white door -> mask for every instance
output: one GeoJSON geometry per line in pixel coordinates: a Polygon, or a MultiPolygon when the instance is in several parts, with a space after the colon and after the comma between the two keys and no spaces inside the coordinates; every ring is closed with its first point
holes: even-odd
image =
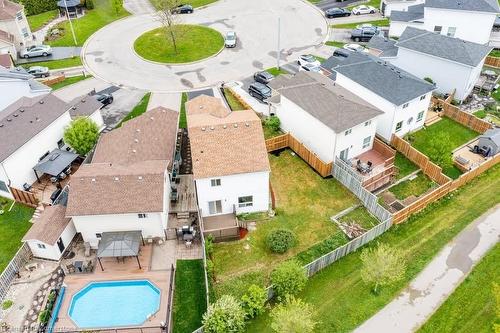
{"type": "Polygon", "coordinates": [[[348,160],[349,148],[346,149],[341,151],[340,154],[340,159],[344,160],[342,161],[346,161],[348,160]]]}
{"type": "Polygon", "coordinates": [[[209,214],[212,215],[217,214],[221,214],[222,212],[222,205],[221,200],[216,200],[218,201],[210,201],[209,204],[209,214]]]}

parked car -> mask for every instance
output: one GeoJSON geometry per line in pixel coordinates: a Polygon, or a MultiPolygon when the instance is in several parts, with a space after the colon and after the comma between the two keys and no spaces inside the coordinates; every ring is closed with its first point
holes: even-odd
{"type": "Polygon", "coordinates": [[[105,93],[103,94],[99,94],[95,95],[97,100],[103,104],[103,107],[108,105],[112,103],[113,103],[114,98],[113,98],[112,94],[105,93]]]}
{"type": "Polygon", "coordinates": [[[312,63],[307,63],[305,64],[300,66],[299,71],[303,71],[320,72],[321,70],[321,69],[319,65],[316,65],[312,63]]]}
{"type": "Polygon", "coordinates": [[[500,15],[496,17],[494,22],[493,27],[497,29],[500,29],[500,15]]]}
{"type": "Polygon", "coordinates": [[[274,80],[274,75],[273,75],[266,71],[262,71],[254,74],[254,80],[257,82],[265,84],[269,83],[273,78],[274,80]]]}
{"type": "Polygon", "coordinates": [[[47,56],[51,54],[52,54],[52,48],[48,45],[39,45],[37,46],[32,46],[24,49],[20,51],[20,56],[27,59],[28,58],[42,56],[47,56]]]}
{"type": "Polygon", "coordinates": [[[251,96],[262,101],[270,97],[271,97],[271,89],[266,85],[262,83],[257,82],[253,82],[255,83],[250,84],[248,91],[251,96]]]}
{"type": "Polygon", "coordinates": [[[345,44],[343,47],[343,48],[351,51],[360,52],[367,52],[367,48],[366,50],[362,45],[351,43],[353,44],[345,44]]]}
{"type": "Polygon", "coordinates": [[[187,4],[182,4],[172,10],[172,13],[179,14],[190,14],[194,12],[194,8],[191,5],[187,4]]]}
{"type": "Polygon", "coordinates": [[[234,31],[230,31],[226,33],[225,40],[225,47],[228,48],[232,48],[236,47],[237,43],[237,39],[236,34],[234,31]]]}
{"type": "Polygon", "coordinates": [[[325,14],[326,18],[345,17],[347,17],[351,15],[351,13],[349,10],[342,8],[330,8],[325,11],[325,14]]]}
{"type": "Polygon", "coordinates": [[[352,9],[352,14],[356,15],[367,14],[372,14],[376,12],[377,10],[377,9],[371,6],[361,5],[352,9]]]}
{"type": "Polygon", "coordinates": [[[298,60],[298,64],[301,66],[305,65],[306,64],[313,64],[316,66],[320,66],[320,62],[312,55],[308,54],[309,55],[301,55],[298,60]]]}
{"type": "Polygon", "coordinates": [[[50,76],[49,69],[48,67],[38,66],[31,66],[33,67],[29,67],[28,72],[30,74],[37,78],[46,77],[50,76]]]}
{"type": "Polygon", "coordinates": [[[334,56],[347,58],[350,54],[351,51],[348,49],[339,49],[341,48],[334,50],[333,55],[334,56]]]}
{"type": "Polygon", "coordinates": [[[351,35],[351,39],[357,42],[367,42],[375,35],[376,35],[380,34],[380,30],[376,27],[365,27],[367,28],[356,29],[352,30],[351,35]]]}

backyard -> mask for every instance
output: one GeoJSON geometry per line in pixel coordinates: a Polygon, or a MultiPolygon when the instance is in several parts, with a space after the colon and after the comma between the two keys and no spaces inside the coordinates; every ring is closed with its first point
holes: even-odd
{"type": "Polygon", "coordinates": [[[271,181],[276,199],[276,216],[270,219],[266,214],[248,217],[248,219],[256,219],[256,230],[251,232],[242,240],[232,242],[215,244],[213,258],[217,282],[215,286],[215,293],[217,297],[229,293],[239,296],[248,286],[248,282],[264,285],[267,279],[267,275],[277,263],[296,255],[304,264],[346,243],[347,239],[337,226],[330,221],[330,217],[357,203],[357,199],[345,188],[334,179],[323,179],[318,175],[301,159],[289,150],[284,150],[277,156],[270,154],[271,174],[271,181]],[[297,236],[298,244],[284,254],[273,254],[266,246],[266,237],[269,232],[278,228],[290,230],[297,236]]]}
{"type": "Polygon", "coordinates": [[[401,179],[409,175],[419,169],[417,165],[416,165],[407,158],[402,154],[399,152],[397,152],[395,158],[394,164],[398,169],[398,173],[396,177],[397,180],[401,179]]]}
{"type": "MultiPolygon", "coordinates": [[[[366,247],[372,247],[379,243],[383,243],[402,251],[407,263],[407,268],[401,281],[381,289],[378,295],[372,294],[371,287],[361,280],[361,269],[360,250],[341,259],[310,279],[304,291],[297,296],[313,305],[319,321],[317,331],[340,332],[351,331],[365,321],[393,299],[432,259],[439,251],[472,221],[500,202],[500,166],[496,166],[454,193],[429,206],[428,208],[399,225],[393,227],[374,242],[369,243],[366,247]]],[[[270,332],[269,317],[267,312],[250,323],[247,332],[270,332]]]]}
{"type": "Polygon", "coordinates": [[[421,172],[420,171],[417,175],[413,176],[408,179],[397,184],[393,186],[388,190],[399,200],[403,200],[411,196],[418,197],[425,193],[429,190],[436,186],[437,186],[431,179],[421,172]]]}

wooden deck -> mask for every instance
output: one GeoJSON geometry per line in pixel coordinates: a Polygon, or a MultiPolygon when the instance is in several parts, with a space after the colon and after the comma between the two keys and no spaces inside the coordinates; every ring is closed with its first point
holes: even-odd
{"type": "Polygon", "coordinates": [[[196,212],[198,211],[194,179],[192,174],[188,174],[186,175],[180,175],[177,177],[181,180],[177,185],[178,194],[179,194],[177,202],[170,202],[170,213],[187,212],[196,212]]]}

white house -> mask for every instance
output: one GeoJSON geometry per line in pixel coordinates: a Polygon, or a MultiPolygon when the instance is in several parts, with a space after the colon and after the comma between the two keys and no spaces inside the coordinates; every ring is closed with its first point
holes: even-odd
{"type": "MultiPolygon", "coordinates": [[[[30,46],[33,42],[33,36],[25,14],[24,13],[24,8],[21,4],[8,0],[0,0],[0,31],[2,31],[13,36],[14,43],[17,50],[23,47],[30,46]]],[[[17,56],[14,52],[13,57],[17,56]]]]}
{"type": "MultiPolygon", "coordinates": [[[[15,46],[14,37],[13,35],[6,32],[0,30],[0,55],[7,55],[11,56],[15,59],[17,59],[17,54],[15,46]]],[[[8,66],[3,66],[6,67],[8,66]]]]}
{"type": "Polygon", "coordinates": [[[280,120],[282,130],[289,133],[311,150],[325,163],[330,163],[337,157],[347,160],[360,155],[372,149],[379,116],[383,114],[380,110],[358,97],[321,74],[308,72],[299,72],[295,76],[281,75],[270,82],[270,87],[279,95],[273,98],[272,109],[280,120]]]}
{"type": "Polygon", "coordinates": [[[339,85],[366,101],[384,113],[377,119],[377,134],[388,142],[393,135],[402,136],[409,132],[416,130],[423,127],[432,92],[435,86],[387,62],[365,53],[351,52],[347,58],[333,56],[326,60],[322,65],[325,71],[331,73],[330,77],[339,85]]]}
{"type": "Polygon", "coordinates": [[[380,3],[380,12],[383,16],[388,17],[390,17],[393,10],[396,11],[407,11],[409,6],[412,6],[424,3],[426,1],[424,0],[382,0],[380,3]]]}
{"type": "Polygon", "coordinates": [[[23,97],[28,97],[28,98],[40,96],[48,94],[52,89],[49,87],[42,84],[34,79],[32,75],[27,73],[22,67],[12,68],[8,69],[0,66],[0,111],[23,97]]]}
{"type": "Polygon", "coordinates": [[[267,211],[269,207],[269,180],[270,168],[260,119],[252,110],[233,112],[226,108],[218,98],[201,95],[187,102],[186,106],[189,138],[191,146],[193,171],[199,208],[203,217],[227,214],[267,211]]]}
{"type": "Polygon", "coordinates": [[[175,149],[178,119],[178,112],[159,107],[122,124],[124,126],[102,135],[96,147],[91,163],[82,165],[70,181],[66,216],[72,218],[76,231],[81,233],[84,241],[89,242],[92,248],[97,248],[102,233],[120,231],[141,231],[143,238],[165,238],[169,208],[170,188],[169,167],[172,163],[175,149]]]}
{"type": "Polygon", "coordinates": [[[500,11],[498,2],[493,0],[426,0],[424,4],[410,6],[405,10],[399,10],[393,9],[391,13],[391,23],[389,31],[389,36],[394,37],[399,37],[408,26],[417,28],[441,34],[446,36],[459,38],[468,41],[480,44],[486,44],[489,42],[492,28],[497,15],[500,11]]]}
{"type": "Polygon", "coordinates": [[[479,77],[486,58],[492,49],[492,47],[438,34],[424,30],[408,27],[394,45],[394,49],[387,55],[380,57],[396,66],[420,78],[429,78],[436,83],[437,90],[442,93],[450,93],[456,89],[455,98],[460,101],[464,100],[472,91],[479,77]]]}

